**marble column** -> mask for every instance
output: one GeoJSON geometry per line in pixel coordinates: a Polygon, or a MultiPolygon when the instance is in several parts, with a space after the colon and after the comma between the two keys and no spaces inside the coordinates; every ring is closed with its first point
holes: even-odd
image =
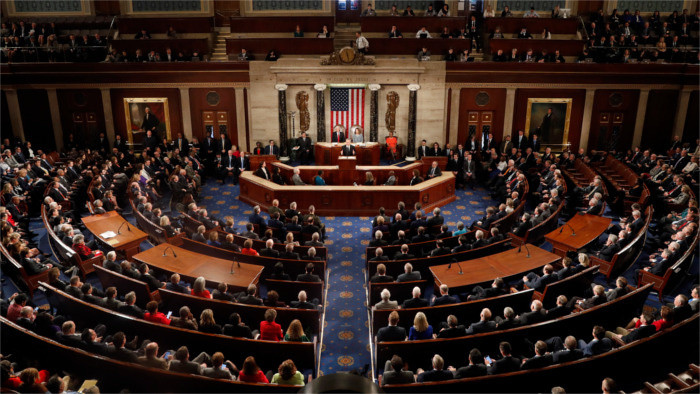
{"type": "Polygon", "coordinates": [[[21,141],[25,141],[25,138],[21,116],[20,107],[18,99],[17,90],[15,89],[9,89],[5,90],[8,107],[9,111],[9,115],[12,127],[12,132],[14,137],[20,139],[21,141]]]}
{"type": "Polygon", "coordinates": [[[640,145],[642,138],[644,124],[650,90],[648,89],[641,89],[640,92],[637,110],[637,114],[635,124],[633,139],[632,144],[632,148],[640,145]]]}
{"type": "Polygon", "coordinates": [[[683,90],[679,91],[678,105],[674,122],[673,135],[678,136],[682,139],[688,110],[689,106],[689,102],[691,90],[683,90]]]}
{"type": "Polygon", "coordinates": [[[323,84],[315,84],[314,88],[316,91],[316,110],[317,136],[316,138],[317,142],[325,142],[326,129],[325,124],[325,93],[327,85],[323,84]]]}
{"type": "Polygon", "coordinates": [[[240,87],[234,89],[236,109],[236,118],[235,120],[237,128],[237,137],[239,150],[249,150],[244,148],[244,146],[247,146],[247,142],[245,134],[245,119],[247,110],[245,105],[244,92],[244,88],[240,87]]]}
{"type": "Polygon", "coordinates": [[[506,94],[506,98],[504,116],[503,132],[502,139],[505,139],[505,137],[512,134],[513,120],[514,116],[515,98],[516,88],[507,88],[506,94]]]}
{"type": "Polygon", "coordinates": [[[579,148],[582,148],[587,151],[588,149],[588,143],[590,132],[591,123],[593,107],[594,100],[595,94],[595,89],[587,89],[586,94],[583,117],[581,128],[581,135],[579,144],[579,148]]]}
{"type": "Polygon", "coordinates": [[[59,152],[63,150],[63,133],[61,121],[60,116],[60,110],[58,102],[57,92],[55,88],[46,89],[48,99],[53,131],[54,135],[56,150],[59,152]]]}
{"type": "Polygon", "coordinates": [[[371,92],[370,101],[370,125],[369,142],[378,142],[378,92],[382,86],[378,84],[370,84],[368,87],[371,92]]]}
{"type": "MultiPolygon", "coordinates": [[[[113,141],[116,139],[115,132],[114,122],[112,109],[110,89],[108,88],[100,88],[102,100],[103,110],[105,122],[105,135],[109,141],[113,141]]],[[[128,141],[128,138],[124,138],[127,136],[122,136],[124,141],[128,141]]]]}
{"type": "Polygon", "coordinates": [[[289,86],[285,84],[278,84],[274,86],[278,93],[278,108],[279,130],[279,142],[280,156],[288,159],[287,144],[287,122],[286,99],[286,90],[289,86]]]}
{"type": "MultiPolygon", "coordinates": [[[[182,128],[183,136],[189,140],[192,140],[193,136],[190,99],[189,88],[179,88],[181,105],[182,111],[182,128]]],[[[175,138],[178,131],[170,130],[171,134],[170,138],[175,138]]]]}
{"type": "Polygon", "coordinates": [[[416,84],[411,84],[406,87],[410,90],[409,97],[408,128],[408,133],[406,153],[406,160],[413,161],[415,160],[416,136],[417,110],[417,92],[420,88],[420,85],[416,84]]]}

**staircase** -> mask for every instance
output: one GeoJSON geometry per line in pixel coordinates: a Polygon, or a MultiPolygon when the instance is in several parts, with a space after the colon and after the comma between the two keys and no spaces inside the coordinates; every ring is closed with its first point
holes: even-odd
{"type": "Polygon", "coordinates": [[[226,39],[232,37],[232,34],[230,32],[230,28],[219,28],[216,35],[214,47],[212,48],[210,60],[213,61],[223,62],[228,61],[228,56],[226,52],[226,39]],[[229,31],[223,31],[227,29],[229,31]]]}
{"type": "Polygon", "coordinates": [[[355,32],[360,31],[360,23],[339,23],[335,25],[334,40],[334,49],[337,50],[341,49],[344,47],[351,46],[351,43],[355,41],[355,32]]]}

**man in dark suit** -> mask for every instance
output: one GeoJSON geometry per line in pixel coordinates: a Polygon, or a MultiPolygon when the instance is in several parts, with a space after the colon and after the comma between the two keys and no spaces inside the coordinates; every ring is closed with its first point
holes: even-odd
{"type": "Polygon", "coordinates": [[[115,136],[115,140],[113,144],[113,148],[116,148],[119,152],[126,153],[128,149],[128,148],[125,141],[120,137],[122,136],[118,134],[115,136]]]}
{"type": "Polygon", "coordinates": [[[469,365],[458,369],[454,372],[456,380],[457,379],[472,377],[484,376],[487,375],[487,368],[484,362],[484,357],[478,349],[474,348],[469,352],[469,365]]]}
{"type": "Polygon", "coordinates": [[[406,331],[403,327],[398,327],[397,325],[399,321],[399,316],[398,312],[394,311],[390,313],[388,321],[388,326],[380,329],[377,334],[377,342],[392,341],[403,341],[407,338],[406,331]]]}
{"type": "Polygon", "coordinates": [[[341,156],[355,156],[355,150],[353,145],[351,145],[351,140],[346,138],[345,143],[342,147],[341,152],[341,156]]]}
{"type": "Polygon", "coordinates": [[[180,153],[180,156],[184,157],[188,155],[189,151],[189,143],[187,139],[182,136],[182,132],[177,134],[177,139],[173,141],[173,147],[179,149],[180,153]]]}
{"type": "Polygon", "coordinates": [[[567,297],[563,295],[559,295],[556,300],[556,306],[548,310],[547,309],[546,318],[549,320],[564,316],[569,314],[571,310],[567,305],[567,297]]]}
{"type": "Polygon", "coordinates": [[[521,325],[529,325],[538,323],[546,320],[547,319],[543,305],[541,301],[537,300],[533,300],[530,307],[531,311],[521,314],[518,319],[521,325]]]}
{"type": "Polygon", "coordinates": [[[171,371],[196,375],[201,375],[203,368],[202,364],[211,363],[211,358],[207,353],[201,352],[197,357],[190,361],[188,348],[185,346],[181,346],[175,353],[175,354],[169,365],[169,370],[171,371]]]}
{"type": "Polygon", "coordinates": [[[433,369],[429,371],[423,371],[419,368],[416,372],[417,372],[416,382],[421,383],[425,382],[450,380],[454,378],[454,376],[451,371],[443,369],[444,365],[444,360],[439,354],[435,354],[432,359],[432,363],[433,369]]]}
{"type": "Polygon", "coordinates": [[[221,154],[222,156],[226,155],[229,150],[231,149],[232,145],[230,141],[225,133],[220,133],[220,137],[217,141],[217,153],[221,154]]]}
{"type": "Polygon", "coordinates": [[[543,292],[545,287],[550,283],[552,283],[558,279],[554,273],[554,269],[552,265],[548,264],[543,267],[543,275],[539,276],[533,272],[528,273],[527,275],[522,278],[522,282],[530,288],[532,288],[539,292],[543,292]]]}
{"type": "Polygon", "coordinates": [[[240,303],[251,305],[263,305],[263,300],[255,296],[257,288],[254,284],[250,284],[247,288],[246,291],[238,295],[237,300],[240,303]]]}
{"type": "Polygon", "coordinates": [[[150,131],[154,134],[156,134],[156,129],[160,123],[158,119],[155,115],[151,113],[150,107],[146,106],[144,109],[144,116],[141,128],[144,131],[150,131]]]}
{"type": "Polygon", "coordinates": [[[564,349],[553,353],[552,356],[552,360],[554,364],[562,363],[570,361],[574,361],[584,357],[583,352],[577,348],[578,344],[575,337],[571,336],[567,336],[564,341],[564,349]]]}
{"type": "Polygon", "coordinates": [[[382,385],[389,384],[400,384],[415,383],[415,378],[412,372],[403,370],[404,366],[404,362],[398,355],[394,355],[391,360],[386,361],[382,378],[382,385]]]}
{"type": "Polygon", "coordinates": [[[449,287],[445,284],[440,285],[440,296],[434,298],[431,304],[431,306],[445,305],[450,304],[458,303],[459,301],[457,298],[449,295],[449,287]]]}
{"type": "Polygon", "coordinates": [[[530,142],[530,146],[532,149],[532,151],[537,153],[539,152],[541,148],[541,144],[537,134],[533,134],[530,142]]]}
{"type": "Polygon", "coordinates": [[[149,130],[147,131],[146,132],[146,136],[143,141],[142,146],[144,151],[148,151],[152,154],[157,146],[159,142],[153,131],[149,130]]]}
{"type": "Polygon", "coordinates": [[[142,309],[135,305],[136,297],[135,293],[133,291],[126,294],[124,299],[125,303],[118,308],[118,312],[124,314],[138,318],[143,320],[144,313],[142,309]]]}
{"type": "Polygon", "coordinates": [[[466,331],[466,335],[479,334],[479,333],[490,332],[496,330],[496,323],[491,320],[492,314],[489,308],[483,308],[480,314],[480,321],[471,324],[469,328],[468,327],[466,331]]]}
{"type": "Polygon", "coordinates": [[[519,151],[524,152],[529,145],[528,137],[524,135],[524,131],[523,130],[519,130],[518,135],[516,138],[514,145],[519,151]]]}
{"type": "Polygon", "coordinates": [[[598,253],[598,257],[606,261],[611,261],[613,257],[616,253],[620,251],[620,247],[617,241],[618,239],[616,235],[610,234],[604,246],[598,253]]]}
{"type": "Polygon", "coordinates": [[[419,272],[415,272],[414,273],[412,264],[408,263],[407,262],[404,266],[404,273],[399,275],[396,280],[397,282],[401,282],[416,281],[421,280],[421,273],[419,272]]]}
{"type": "Polygon", "coordinates": [[[427,300],[421,298],[421,289],[417,286],[412,289],[412,298],[405,300],[401,306],[401,308],[405,309],[410,308],[416,308],[427,307],[429,304],[427,300]]]}
{"type": "Polygon", "coordinates": [[[427,179],[431,179],[442,175],[441,169],[439,168],[438,163],[437,161],[433,161],[430,168],[427,173],[426,176],[427,179]]]}
{"type": "Polygon", "coordinates": [[[277,258],[281,257],[279,252],[273,248],[274,242],[271,238],[266,241],[266,247],[260,250],[259,254],[260,256],[277,258]]]}
{"type": "Polygon", "coordinates": [[[383,264],[378,264],[377,267],[377,271],[375,275],[370,278],[370,283],[389,283],[394,281],[393,277],[386,274],[386,266],[383,264]]]}
{"type": "Polygon", "coordinates": [[[421,142],[421,146],[418,147],[417,151],[418,159],[420,159],[424,157],[429,155],[429,150],[430,150],[426,143],[426,140],[422,140],[421,142]]]}
{"type": "Polygon", "coordinates": [[[312,146],[312,142],[310,138],[308,138],[306,133],[302,132],[301,136],[297,140],[297,148],[298,146],[297,152],[299,160],[302,165],[310,163],[310,158],[312,154],[311,152],[312,146]]]}
{"type": "Polygon", "coordinates": [[[625,344],[628,344],[634,341],[648,337],[652,335],[656,332],[656,328],[653,324],[653,318],[651,314],[647,312],[643,312],[640,317],[640,326],[636,328],[629,330],[618,326],[613,334],[613,332],[605,332],[606,339],[609,338],[625,344]]]}
{"type": "Polygon", "coordinates": [[[488,372],[489,375],[493,375],[498,374],[516,371],[520,370],[520,359],[516,358],[511,355],[511,347],[510,343],[504,341],[499,344],[499,348],[502,358],[498,360],[493,362],[489,365],[488,372]]]}
{"type": "Polygon", "coordinates": [[[260,206],[255,206],[253,210],[253,213],[249,216],[248,221],[250,223],[255,225],[256,223],[259,227],[259,232],[262,233],[267,229],[267,224],[266,226],[265,218],[261,215],[261,211],[260,206]]]}
{"type": "Polygon", "coordinates": [[[294,245],[295,244],[292,243],[285,245],[285,251],[280,254],[279,256],[281,259],[298,260],[300,259],[299,253],[295,252],[294,251],[294,245]]]}
{"type": "Polygon", "coordinates": [[[521,222],[513,227],[512,233],[521,238],[525,236],[528,230],[532,228],[531,215],[528,213],[524,213],[521,219],[521,222]]]}
{"type": "Polygon", "coordinates": [[[520,369],[531,369],[542,368],[551,365],[553,362],[553,358],[552,354],[547,354],[547,345],[543,340],[538,340],[535,344],[535,356],[531,358],[525,359],[520,369]]]}
{"type": "Polygon", "coordinates": [[[110,147],[109,141],[108,140],[103,132],[99,133],[98,137],[95,143],[95,147],[100,153],[105,154],[111,152],[110,147]]]}
{"type": "Polygon", "coordinates": [[[219,171],[220,180],[224,183],[227,176],[229,172],[233,174],[234,180],[234,184],[238,183],[237,182],[237,163],[239,160],[233,154],[233,150],[228,150],[226,154],[221,156],[221,163],[219,171]]]}
{"type": "Polygon", "coordinates": [[[237,184],[241,173],[245,171],[250,171],[250,162],[247,153],[241,152],[240,157],[234,161],[235,167],[234,174],[234,178],[233,182],[235,186],[237,184]]]}
{"type": "Polygon", "coordinates": [[[273,140],[269,140],[269,145],[265,147],[264,152],[267,155],[274,155],[279,158],[279,153],[280,153],[279,149],[280,148],[275,145],[275,141],[273,140]]]}
{"type": "Polygon", "coordinates": [[[318,302],[318,300],[312,300],[313,302],[307,301],[307,294],[305,290],[301,290],[298,295],[298,300],[290,302],[290,307],[300,309],[316,309],[316,305],[318,302]]]}
{"type": "Polygon", "coordinates": [[[346,140],[346,136],[340,125],[336,125],[333,132],[331,136],[331,142],[336,143],[341,143],[346,140]]]}
{"type": "Polygon", "coordinates": [[[582,350],[584,356],[592,356],[604,353],[612,349],[613,345],[612,341],[608,338],[606,338],[606,334],[605,329],[601,326],[595,326],[593,329],[593,338],[590,343],[585,343],[584,339],[579,339],[578,343],[578,347],[582,350]]]}
{"type": "Polygon", "coordinates": [[[409,254],[409,248],[407,244],[403,244],[402,246],[401,244],[401,250],[394,256],[393,260],[397,261],[398,260],[407,260],[416,258],[413,254],[409,254]]]}
{"type": "Polygon", "coordinates": [[[318,275],[314,274],[313,275],[314,267],[315,267],[313,263],[308,263],[305,267],[305,273],[303,274],[299,274],[296,279],[296,281],[303,282],[321,282],[321,280],[318,275]]]}

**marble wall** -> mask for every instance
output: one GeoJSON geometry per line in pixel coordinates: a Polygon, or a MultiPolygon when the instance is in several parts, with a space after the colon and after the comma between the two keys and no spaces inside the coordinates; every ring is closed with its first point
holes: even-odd
{"type": "MultiPolygon", "coordinates": [[[[331,129],[329,87],[339,85],[362,85],[377,84],[381,85],[378,95],[378,130],[379,142],[389,135],[384,120],[387,107],[386,94],[391,91],[396,91],[401,98],[396,114],[396,134],[402,144],[407,143],[408,125],[409,84],[420,84],[417,96],[417,140],[439,141],[444,144],[444,117],[446,101],[445,92],[445,62],[419,62],[413,59],[399,60],[378,60],[374,66],[320,66],[320,59],[301,59],[283,58],[276,62],[255,61],[250,63],[251,141],[263,141],[273,138],[277,139],[279,131],[277,96],[276,84],[287,84],[287,111],[297,111],[295,99],[297,93],[303,90],[309,94],[310,127],[308,133],[315,142],[317,134],[315,84],[326,84],[325,103],[326,140],[329,141],[331,129]]],[[[367,88],[365,102],[365,138],[369,141],[370,115],[370,92],[367,88]]],[[[297,114],[294,128],[299,136],[299,118],[297,114]]],[[[291,136],[291,124],[288,131],[291,136]]]]}

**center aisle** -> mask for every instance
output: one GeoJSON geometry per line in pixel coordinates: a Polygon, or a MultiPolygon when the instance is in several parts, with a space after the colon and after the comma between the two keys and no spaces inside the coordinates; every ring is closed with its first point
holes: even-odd
{"type": "MultiPolygon", "coordinates": [[[[326,227],[326,244],[329,254],[327,265],[330,271],[326,304],[325,329],[323,341],[319,350],[321,354],[321,374],[327,374],[361,368],[371,363],[365,278],[365,249],[369,243],[371,228],[371,217],[333,217],[321,217],[326,227]]],[[[235,220],[235,226],[240,231],[244,229],[248,217],[252,212],[252,207],[238,200],[239,187],[230,184],[220,185],[210,181],[203,189],[200,205],[206,207],[210,214],[220,219],[231,214],[235,220]]],[[[457,200],[443,207],[443,214],[451,230],[456,229],[457,222],[461,220],[468,226],[477,216],[481,217],[490,202],[490,198],[485,190],[478,188],[474,191],[457,191],[457,200]]],[[[308,207],[299,207],[303,214],[308,207]]],[[[389,212],[396,207],[386,207],[389,212]]],[[[250,326],[257,322],[248,322],[250,326]]]]}

